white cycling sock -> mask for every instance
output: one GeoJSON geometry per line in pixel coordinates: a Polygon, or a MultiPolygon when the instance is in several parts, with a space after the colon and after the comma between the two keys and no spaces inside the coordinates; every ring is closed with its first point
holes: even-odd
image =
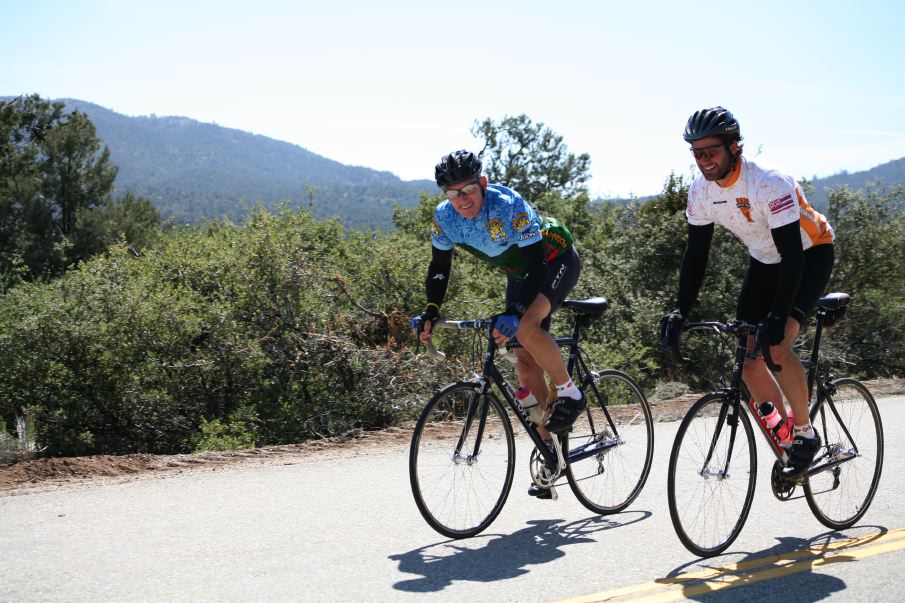
{"type": "Polygon", "coordinates": [[[793,438],[800,435],[806,438],[813,438],[817,435],[810,423],[804,426],[800,426],[796,425],[793,428],[793,438]]]}
{"type": "Polygon", "coordinates": [[[580,400],[582,396],[580,390],[576,387],[571,379],[564,384],[556,386],[557,394],[558,398],[568,397],[573,399],[580,400]]]}

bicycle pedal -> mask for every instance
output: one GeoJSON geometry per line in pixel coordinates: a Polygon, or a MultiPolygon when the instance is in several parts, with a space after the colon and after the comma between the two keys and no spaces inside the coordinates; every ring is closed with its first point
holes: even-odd
{"type": "Polygon", "coordinates": [[[794,482],[784,479],[781,474],[784,464],[776,460],[771,473],[771,486],[773,494],[778,500],[783,501],[790,500],[794,493],[797,486],[794,482]]]}

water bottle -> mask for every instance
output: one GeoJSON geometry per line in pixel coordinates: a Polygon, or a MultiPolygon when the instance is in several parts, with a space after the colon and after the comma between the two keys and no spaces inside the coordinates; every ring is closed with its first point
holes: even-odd
{"type": "Polygon", "coordinates": [[[518,389],[516,393],[516,397],[520,405],[528,415],[529,420],[536,425],[542,425],[544,418],[544,411],[536,397],[532,393],[529,388],[523,386],[518,389]]]}
{"type": "Polygon", "coordinates": [[[782,418],[778,411],[771,402],[766,401],[759,406],[758,411],[762,422],[767,429],[772,431],[777,425],[781,423],[782,418]]]}
{"type": "Polygon", "coordinates": [[[781,423],[772,430],[779,440],[780,446],[784,448],[787,448],[791,446],[794,421],[793,413],[791,409],[789,409],[787,421],[781,423]]]}
{"type": "Polygon", "coordinates": [[[762,422],[777,445],[785,448],[791,444],[791,412],[788,422],[783,420],[778,411],[771,402],[768,401],[761,404],[758,409],[759,414],[762,422]]]}

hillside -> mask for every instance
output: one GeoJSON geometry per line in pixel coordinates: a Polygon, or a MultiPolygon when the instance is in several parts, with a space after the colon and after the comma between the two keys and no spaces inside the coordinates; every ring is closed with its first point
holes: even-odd
{"type": "Polygon", "coordinates": [[[875,185],[879,182],[882,187],[897,184],[905,184],[905,157],[879,165],[866,171],[850,173],[845,171],[825,178],[818,178],[811,180],[816,192],[809,199],[819,211],[825,210],[828,205],[827,191],[841,186],[846,186],[853,190],[863,189],[869,185],[875,185]]]}
{"type": "MultiPolygon", "coordinates": [[[[287,201],[293,206],[310,206],[312,214],[320,218],[337,217],[346,227],[385,230],[392,228],[392,209],[397,204],[407,208],[416,206],[422,191],[431,194],[438,192],[432,180],[403,181],[391,173],[358,166],[349,166],[316,154],[300,146],[270,138],[183,117],[126,116],[89,102],[71,99],[60,99],[68,108],[84,111],[95,125],[100,139],[110,148],[112,161],[119,169],[115,186],[118,193],[129,191],[153,200],[165,218],[172,218],[180,224],[224,217],[240,222],[247,206],[261,203],[270,208],[287,201]]],[[[879,182],[884,185],[905,184],[905,161],[904,157],[864,171],[851,173],[845,172],[811,180],[816,192],[809,198],[818,210],[825,211],[828,205],[827,190],[844,185],[854,190],[879,182]]]]}
{"type": "Polygon", "coordinates": [[[391,228],[392,206],[414,207],[417,203],[421,192],[436,193],[436,185],[430,180],[403,181],[391,173],[339,163],[316,154],[296,145],[249,133],[183,117],[125,116],[89,102],[59,98],[70,109],[77,109],[87,114],[96,127],[100,139],[110,148],[111,160],[119,169],[115,187],[118,192],[130,191],[151,199],[166,218],[172,217],[178,222],[193,222],[225,216],[238,221],[243,216],[243,204],[261,203],[271,207],[282,202],[307,206],[313,193],[312,214],[319,217],[338,217],[347,227],[385,229],[391,228]]]}

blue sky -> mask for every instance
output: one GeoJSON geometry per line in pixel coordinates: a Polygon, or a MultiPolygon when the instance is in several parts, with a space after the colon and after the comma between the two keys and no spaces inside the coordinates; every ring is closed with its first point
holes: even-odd
{"type": "Polygon", "coordinates": [[[79,98],[128,115],[179,115],[288,141],[334,160],[393,172],[404,179],[431,178],[435,162],[450,149],[478,147],[469,131],[476,120],[524,113],[560,133],[571,152],[591,154],[592,193],[606,197],[658,193],[669,173],[692,174],[692,160],[680,135],[688,115],[698,108],[722,104],[739,118],[748,156],[762,155],[797,177],[827,176],[842,170],[857,171],[905,156],[905,45],[901,44],[905,3],[893,1],[773,1],[725,2],[497,1],[249,1],[0,0],[5,52],[0,53],[0,95],[36,93],[46,98],[79,98]]]}

